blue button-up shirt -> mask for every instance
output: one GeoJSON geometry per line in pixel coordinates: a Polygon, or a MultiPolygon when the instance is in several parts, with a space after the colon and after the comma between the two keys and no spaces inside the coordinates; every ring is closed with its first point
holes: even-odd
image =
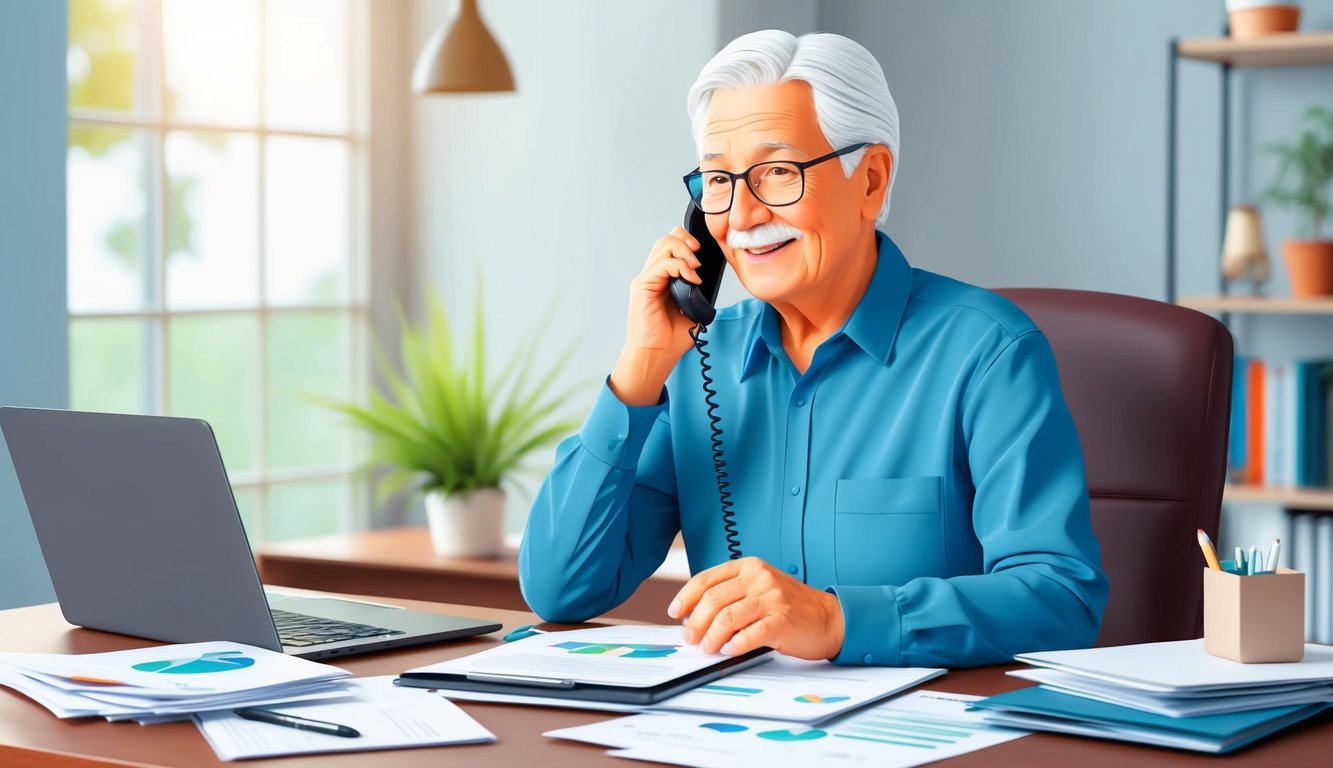
{"type": "MultiPolygon", "coordinates": [[[[892,240],[879,233],[877,266],[868,288],[844,327],[819,346],[804,374],[798,373],[781,344],[779,316],[769,304],[751,299],[721,310],[706,333],[741,548],[814,587],[835,592],[843,610],[846,637],[835,663],[964,667],[1008,660],[1014,653],[1091,645],[1109,592],[1090,520],[1082,454],[1048,342],[1027,316],[998,294],[910,267],[892,240]]],[[[675,368],[658,406],[626,407],[605,385],[579,433],[562,442],[530,515],[519,558],[522,592],[535,612],[551,621],[583,621],[619,605],[661,564],[676,533],[682,531],[691,570],[696,573],[728,559],[697,354],[691,351],[675,368]]]]}

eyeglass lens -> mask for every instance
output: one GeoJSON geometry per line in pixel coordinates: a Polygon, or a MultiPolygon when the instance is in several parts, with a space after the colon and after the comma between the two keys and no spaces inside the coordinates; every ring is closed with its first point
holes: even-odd
{"type": "MultiPolygon", "coordinates": [[[[790,204],[799,200],[803,192],[803,174],[801,168],[794,164],[780,161],[759,164],[748,170],[746,178],[753,193],[763,203],[777,206],[790,204]]],[[[734,181],[727,173],[703,171],[698,182],[699,190],[693,190],[701,208],[705,213],[722,213],[729,209],[732,202],[734,181]]]]}

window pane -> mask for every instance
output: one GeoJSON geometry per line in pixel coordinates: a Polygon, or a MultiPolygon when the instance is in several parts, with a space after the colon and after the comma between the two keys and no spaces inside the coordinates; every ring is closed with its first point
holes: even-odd
{"type": "Polygon", "coordinates": [[[168,135],[165,151],[169,182],[167,304],[172,309],[254,306],[258,298],[258,173],[257,142],[254,136],[205,132],[173,132],[168,135]]]}
{"type": "Polygon", "coordinates": [[[68,301],[71,312],[142,309],[151,302],[151,255],[154,247],[148,224],[148,185],[152,140],[149,134],[118,128],[100,128],[72,125],[67,160],[67,226],[68,301]]]}
{"type": "Polygon", "coordinates": [[[259,512],[258,507],[260,499],[258,490],[252,488],[248,489],[234,489],[233,493],[251,548],[263,542],[262,531],[259,526],[259,512]]]}
{"type": "Polygon", "coordinates": [[[257,447],[259,431],[258,373],[257,369],[258,325],[256,318],[249,316],[173,318],[170,323],[168,341],[170,406],[170,414],[206,419],[215,433],[227,469],[232,474],[257,469],[257,447]]]}
{"type": "Polygon", "coordinates": [[[269,320],[269,466],[276,469],[344,466],[348,455],[350,428],[339,415],[310,401],[305,395],[311,394],[339,400],[349,399],[349,367],[347,357],[350,344],[347,317],[341,313],[276,314],[269,320]]]}
{"type": "Polygon", "coordinates": [[[275,137],[267,139],[267,177],[265,181],[267,293],[270,301],[277,304],[322,303],[344,300],[347,294],[349,193],[348,188],[348,148],[344,141],[285,137],[275,137]]]}
{"type": "Polygon", "coordinates": [[[153,346],[153,329],[149,322],[136,319],[72,319],[69,326],[71,407],[78,410],[127,413],[152,413],[152,383],[148,366],[148,355],[153,346]]]}
{"type": "Polygon", "coordinates": [[[268,524],[268,541],[276,541],[337,533],[341,529],[342,511],[347,498],[346,482],[337,480],[303,483],[280,484],[271,486],[269,493],[268,524]]]}
{"type": "Polygon", "coordinates": [[[166,78],[169,90],[167,114],[185,121],[254,125],[258,116],[258,83],[259,17],[257,0],[163,0],[163,14],[166,78]]]}
{"type": "Polygon", "coordinates": [[[70,107],[131,112],[144,111],[150,91],[144,86],[147,82],[143,41],[147,8],[138,0],[70,0],[68,23],[67,76],[70,107]]]}
{"type": "Polygon", "coordinates": [[[334,132],[347,130],[348,63],[346,3],[339,0],[268,0],[266,7],[265,98],[265,122],[274,127],[334,132]]]}

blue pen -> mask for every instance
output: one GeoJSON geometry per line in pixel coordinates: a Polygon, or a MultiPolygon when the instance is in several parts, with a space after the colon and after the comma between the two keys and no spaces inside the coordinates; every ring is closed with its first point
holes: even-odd
{"type": "Polygon", "coordinates": [[[1246,571],[1247,575],[1254,575],[1256,572],[1256,564],[1257,548],[1255,545],[1251,545],[1249,549],[1248,558],[1246,565],[1247,569],[1246,571]]]}

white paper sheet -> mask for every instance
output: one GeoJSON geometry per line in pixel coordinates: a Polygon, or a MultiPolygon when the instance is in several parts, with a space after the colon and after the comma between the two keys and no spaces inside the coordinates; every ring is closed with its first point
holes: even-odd
{"type": "Polygon", "coordinates": [[[410,673],[478,674],[636,687],[652,687],[715,664],[723,657],[706,654],[684,642],[682,626],[629,625],[537,634],[468,656],[414,669],[410,673]]]}
{"type": "Polygon", "coordinates": [[[1287,663],[1241,663],[1209,655],[1205,652],[1203,639],[1061,651],[1018,654],[1015,659],[1034,665],[1053,668],[1142,690],[1159,692],[1190,691],[1202,692],[1279,683],[1333,681],[1333,647],[1306,643],[1303,661],[1287,663]]]}
{"type": "Polygon", "coordinates": [[[362,733],[358,738],[345,738],[243,719],[227,711],[202,713],[194,717],[199,729],[220,759],[225,761],[258,757],[333,752],[359,751],[455,744],[494,742],[494,735],[452,703],[421,689],[395,687],[392,675],[357,679],[350,682],[354,697],[306,704],[289,704],[271,708],[276,711],[351,727],[362,733]]]}
{"type": "Polygon", "coordinates": [[[681,714],[647,714],[547,732],[548,737],[571,739],[616,748],[610,755],[707,768],[808,768],[812,766],[860,765],[881,768],[906,768],[970,752],[1025,736],[1025,732],[996,728],[982,723],[982,714],[965,711],[969,703],[982,697],[919,690],[903,695],[816,728],[783,726],[764,720],[681,714]]]}

